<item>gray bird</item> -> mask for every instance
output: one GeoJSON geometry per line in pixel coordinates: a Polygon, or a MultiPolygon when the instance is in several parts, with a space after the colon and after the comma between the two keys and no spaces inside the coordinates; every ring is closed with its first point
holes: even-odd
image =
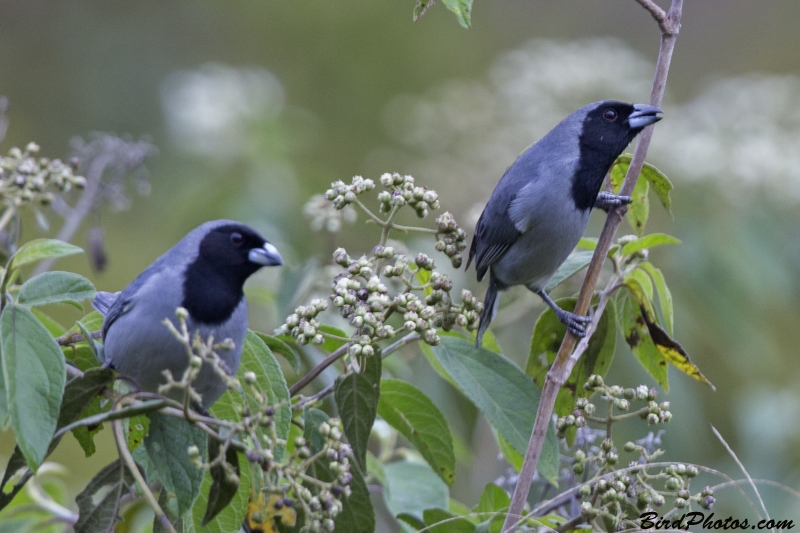
{"type": "Polygon", "coordinates": [[[541,139],[522,153],[506,171],[493,192],[476,226],[466,267],[474,260],[479,282],[489,271],[489,282],[477,337],[477,346],[481,346],[483,335],[498,310],[499,292],[516,285],[523,285],[541,297],[555,312],[560,321],[576,336],[585,336],[585,328],[590,318],[562,310],[544,291],[549,280],[574,249],[586,228],[593,206],[607,210],[630,202],[631,198],[600,191],[604,178],[615,160],[642,129],[660,120],[661,109],[647,104],[631,104],[615,101],[602,101],[587,105],[572,113],[541,139]]]}
{"type": "MultiPolygon", "coordinates": [[[[93,302],[94,307],[105,316],[102,331],[106,364],[132,380],[142,391],[157,392],[159,386],[165,383],[163,371],[169,369],[178,380],[188,366],[188,357],[185,349],[163,323],[164,318],[174,319],[177,307],[184,307],[188,312],[187,326],[191,335],[198,331],[204,340],[211,334],[218,343],[229,337],[235,344],[234,350],[218,352],[230,373],[236,374],[248,325],[247,305],[243,292],[243,286],[248,277],[264,266],[282,265],[282,259],[276,248],[250,227],[234,221],[217,220],[205,223],[192,231],[139,275],[127,288],[117,293],[99,292],[93,302]]],[[[204,363],[193,386],[201,396],[203,408],[208,408],[225,392],[225,385],[209,364],[204,363]]]]}

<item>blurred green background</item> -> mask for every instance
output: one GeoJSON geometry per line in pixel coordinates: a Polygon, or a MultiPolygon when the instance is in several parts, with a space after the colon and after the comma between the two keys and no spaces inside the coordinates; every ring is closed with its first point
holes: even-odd
{"type": "MultiPolygon", "coordinates": [[[[444,6],[437,5],[417,23],[410,21],[414,1],[284,2],[45,2],[0,1],[0,94],[10,99],[9,128],[1,151],[38,141],[45,156],[68,158],[73,136],[90,137],[92,132],[112,132],[152,141],[159,153],[148,161],[150,195],[143,197],[129,181],[125,202],[107,203],[87,220],[74,242],[85,246],[88,227],[101,224],[110,261],[104,273],[92,273],[86,258],[63,260],[58,267],[88,274],[100,290],[118,290],[190,229],[209,218],[235,218],[259,227],[287,258],[286,271],[296,272],[314,255],[324,264],[334,246],[345,245],[352,255],[370,249],[376,241],[375,227],[346,225],[336,236],[312,232],[302,206],[332,181],[360,174],[375,180],[383,171],[409,173],[441,193],[442,205],[469,229],[500,176],[516,155],[575,108],[602,98],[647,101],[658,47],[658,27],[633,0],[475,0],[472,30],[463,30],[444,6]]],[[[673,370],[669,399],[675,417],[663,439],[668,459],[708,465],[739,479],[744,476],[710,431],[717,427],[752,475],[800,489],[800,327],[800,44],[796,27],[800,10],[797,0],[687,0],[664,105],[665,120],[657,126],[649,159],[674,180],[673,221],[654,201],[649,229],[681,237],[683,245],[656,250],[651,259],[664,269],[676,303],[676,336],[717,389],[716,393],[673,370]]],[[[506,473],[487,423],[436,376],[414,350],[407,351],[404,370],[440,405],[471,452],[463,456],[451,496],[473,506],[484,484],[506,473]]],[[[506,354],[524,366],[532,325],[542,306],[536,297],[522,291],[503,298],[514,306],[501,311],[496,331],[506,354]]],[[[88,460],[70,436],[51,459],[65,465],[67,491],[74,494],[115,452],[106,431],[97,455],[88,460]]],[[[627,386],[651,383],[627,350],[620,348],[609,381],[627,386]]],[[[766,486],[763,494],[773,517],[800,520],[798,501],[766,486]]],[[[283,310],[254,296],[251,327],[268,332],[279,325],[283,310]]],[[[718,493],[717,515],[752,515],[734,489],[718,493]]],[[[251,282],[251,294],[280,290],[278,275],[267,271],[251,282]]],[[[456,283],[483,292],[471,273],[453,273],[456,283]]],[[[14,445],[12,435],[0,435],[0,458],[8,457],[14,445]]],[[[42,236],[30,219],[22,239],[42,236]]],[[[588,235],[597,236],[603,218],[594,216],[588,235]]],[[[80,316],[72,310],[59,315],[66,325],[80,316]]],[[[60,224],[57,214],[49,214],[53,235],[60,224]]],[[[631,437],[643,437],[642,426],[633,424],[631,437]]]]}

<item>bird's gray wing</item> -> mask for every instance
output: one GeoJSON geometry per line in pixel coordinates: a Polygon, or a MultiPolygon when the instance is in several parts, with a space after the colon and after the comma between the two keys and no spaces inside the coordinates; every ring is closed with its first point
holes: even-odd
{"type": "Polygon", "coordinates": [[[467,266],[474,260],[477,276],[479,281],[483,279],[489,267],[500,258],[517,240],[522,234],[516,227],[507,210],[513,197],[504,202],[490,202],[482,214],[476,227],[470,249],[467,266]]]}
{"type": "Polygon", "coordinates": [[[135,297],[140,288],[153,276],[159,274],[167,265],[164,255],[141,273],[135,280],[122,291],[117,293],[98,293],[92,305],[100,312],[105,315],[105,319],[103,323],[102,336],[104,341],[109,328],[118,318],[131,310],[135,303],[135,297]],[[106,309],[105,314],[101,308],[110,302],[106,309]]]}
{"type": "Polygon", "coordinates": [[[101,314],[105,317],[117,299],[121,292],[112,293],[103,291],[98,291],[92,302],[92,306],[101,314]]]}

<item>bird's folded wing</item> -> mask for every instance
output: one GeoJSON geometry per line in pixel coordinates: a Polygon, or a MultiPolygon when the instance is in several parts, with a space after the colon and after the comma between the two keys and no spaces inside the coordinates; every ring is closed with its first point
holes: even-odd
{"type": "Polygon", "coordinates": [[[483,279],[489,267],[503,256],[506,251],[514,244],[521,234],[509,216],[507,205],[500,209],[496,209],[499,205],[494,205],[490,202],[477,224],[470,250],[467,266],[474,259],[479,281],[483,279]]]}
{"type": "Polygon", "coordinates": [[[98,291],[92,302],[92,306],[103,316],[107,316],[109,311],[119,296],[120,292],[111,293],[111,292],[98,291]]]}

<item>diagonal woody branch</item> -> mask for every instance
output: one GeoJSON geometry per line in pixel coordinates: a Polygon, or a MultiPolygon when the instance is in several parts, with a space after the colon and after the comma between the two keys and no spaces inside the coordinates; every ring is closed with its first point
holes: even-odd
{"type": "MultiPolygon", "coordinates": [[[[513,533],[521,520],[524,505],[527,499],[532,479],[538,463],[558,392],[570,374],[580,355],[570,357],[577,343],[577,337],[567,332],[553,364],[545,379],[536,418],[515,491],[502,529],[502,533],[513,533]]],[[[666,13],[651,0],[635,0],[650,12],[658,23],[661,30],[661,42],[650,100],[650,105],[661,106],[674,47],[680,28],[683,0],[672,0],[670,10],[666,13]]],[[[600,272],[626,208],[611,209],[607,217],[574,310],[576,314],[585,315],[595,290],[600,272]]],[[[626,177],[618,194],[630,195],[640,174],[653,133],[653,127],[649,126],[641,133],[626,177]]]]}

